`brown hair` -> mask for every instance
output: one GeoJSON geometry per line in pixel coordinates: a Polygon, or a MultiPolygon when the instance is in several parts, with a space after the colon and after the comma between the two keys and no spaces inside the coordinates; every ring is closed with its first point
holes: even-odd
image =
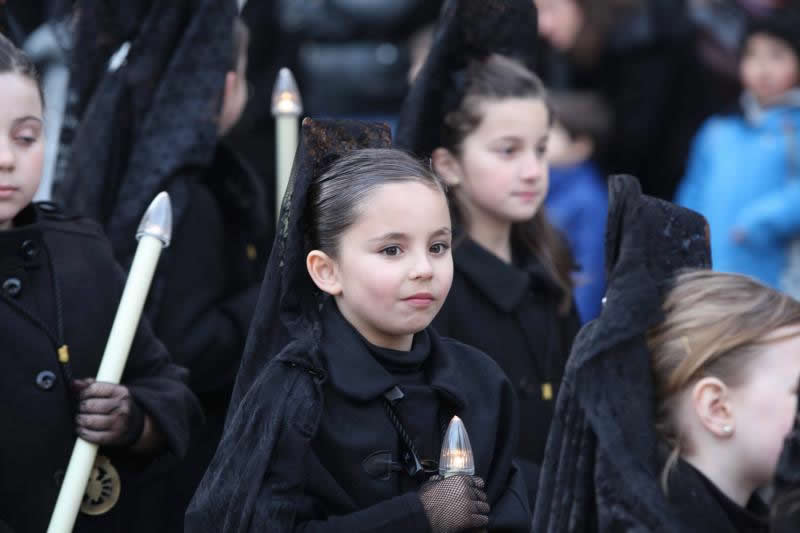
{"type": "Polygon", "coordinates": [[[318,249],[333,257],[337,256],[339,240],[342,234],[355,223],[359,213],[359,207],[375,189],[382,185],[390,183],[417,182],[438,190],[445,194],[445,185],[432,171],[409,154],[396,149],[380,148],[353,150],[334,162],[326,171],[312,181],[308,195],[308,208],[310,212],[308,233],[310,249],[318,249]]]}
{"type": "Polygon", "coordinates": [[[766,344],[787,338],[767,337],[781,327],[800,325],[800,302],[743,275],[703,271],[691,271],[678,276],[663,305],[666,319],[649,332],[647,340],[651,353],[656,393],[656,431],[671,450],[661,478],[662,487],[666,492],[669,473],[680,455],[691,446],[678,423],[676,413],[682,392],[704,377],[714,376],[730,386],[739,386],[746,380],[748,364],[757,357],[766,344]]]}
{"type": "MultiPolygon", "coordinates": [[[[541,99],[547,105],[546,89],[538,77],[518,62],[495,53],[483,61],[474,61],[467,67],[464,95],[458,108],[445,116],[442,128],[442,147],[459,156],[464,139],[479,126],[483,118],[479,104],[488,99],[525,98],[541,99]]],[[[512,239],[529,250],[540,262],[562,291],[563,296],[559,306],[559,313],[566,314],[571,310],[573,286],[572,274],[574,263],[569,247],[558,231],[549,222],[542,206],[530,221],[512,224],[512,239]]],[[[452,194],[451,207],[455,222],[462,225],[469,225],[452,194]]]]}
{"type": "Polygon", "coordinates": [[[0,73],[6,73],[10,72],[19,74],[32,80],[36,84],[41,100],[43,106],[44,104],[44,96],[39,75],[34,63],[31,60],[23,51],[19,49],[9,40],[4,35],[0,34],[0,73]]]}
{"type": "Polygon", "coordinates": [[[548,102],[556,120],[573,139],[584,136],[589,138],[597,145],[602,145],[607,139],[611,130],[613,118],[610,108],[600,95],[591,91],[582,91],[563,90],[559,91],[548,91],[548,102]]]}

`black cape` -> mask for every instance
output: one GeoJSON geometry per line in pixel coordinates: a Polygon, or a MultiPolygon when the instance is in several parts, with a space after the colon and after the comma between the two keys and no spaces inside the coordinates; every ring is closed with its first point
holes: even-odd
{"type": "Polygon", "coordinates": [[[629,176],[611,176],[609,184],[609,216],[606,234],[607,294],[601,316],[583,328],[576,339],[565,374],[545,454],[532,529],[538,533],[607,531],[704,531],[703,526],[693,527],[691,520],[696,513],[681,513],[668,502],[659,484],[659,474],[663,464],[654,427],[654,390],[649,352],[645,340],[646,331],[663,320],[662,301],[675,274],[683,268],[710,268],[710,256],[707,225],[704,218],[695,212],[643,195],[636,179],[629,176]]]}
{"type": "MultiPolygon", "coordinates": [[[[189,185],[197,174],[196,169],[207,169],[211,163],[218,140],[218,121],[226,72],[233,67],[233,26],[236,9],[236,2],[213,0],[140,1],[114,14],[100,0],[81,0],[77,46],[74,52],[76,59],[87,58],[86,64],[75,63],[64,141],[59,169],[60,182],[54,195],[71,210],[99,221],[112,243],[116,259],[127,269],[134,255],[136,242],[131,239],[148,204],[162,189],[169,192],[172,204],[174,227],[178,227],[190,205],[189,185]],[[131,45],[123,62],[115,69],[107,68],[108,60],[126,41],[131,45]]],[[[160,306],[164,283],[161,266],[156,273],[147,306],[152,319],[160,306]]],[[[171,254],[167,248],[161,265],[169,262],[171,254]]]]}
{"type": "MultiPolygon", "coordinates": [[[[348,398],[360,405],[358,418],[346,421],[355,424],[352,446],[342,446],[342,454],[365,444],[358,434],[385,441],[390,455],[398,440],[380,407],[383,393],[394,384],[388,373],[365,356],[354,329],[325,338],[324,301],[305,272],[306,195],[311,179],[344,152],[360,147],[388,147],[391,143],[387,126],[366,126],[353,122],[319,122],[306,119],[272,254],[220,446],[186,514],[185,531],[233,532],[306,530],[311,531],[365,530],[407,531],[426,526],[415,492],[397,493],[391,498],[366,508],[351,503],[370,498],[368,487],[343,484],[331,473],[340,457],[334,450],[319,450],[316,440],[323,414],[338,413],[348,398]],[[325,357],[334,345],[338,357],[325,357]]],[[[442,340],[428,327],[431,349],[428,373],[430,385],[454,413],[461,413],[471,431],[479,475],[486,476],[488,498],[493,506],[490,527],[499,531],[528,531],[530,524],[523,481],[512,461],[517,429],[515,397],[508,381],[491,360],[479,351],[451,341],[442,340]]]]}

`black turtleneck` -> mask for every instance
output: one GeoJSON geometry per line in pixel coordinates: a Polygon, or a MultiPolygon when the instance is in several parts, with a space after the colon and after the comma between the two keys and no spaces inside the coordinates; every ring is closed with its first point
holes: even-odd
{"type": "Polygon", "coordinates": [[[753,496],[746,507],[742,507],[727,496],[709,479],[701,472],[688,462],[680,460],[676,466],[675,471],[670,477],[670,500],[684,520],[693,527],[692,531],[705,531],[747,533],[769,533],[769,508],[757,494],[753,496]]]}

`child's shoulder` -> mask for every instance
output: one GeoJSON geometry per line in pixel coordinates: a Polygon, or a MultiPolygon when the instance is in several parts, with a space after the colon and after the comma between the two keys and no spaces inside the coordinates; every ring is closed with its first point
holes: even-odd
{"type": "Polygon", "coordinates": [[[69,212],[65,208],[54,202],[46,201],[48,202],[37,202],[33,204],[37,214],[38,221],[45,231],[93,239],[104,239],[105,237],[101,226],[92,219],[69,212]]]}
{"type": "Polygon", "coordinates": [[[461,342],[453,338],[441,336],[434,331],[432,335],[434,342],[438,343],[446,357],[456,362],[452,367],[462,374],[464,378],[472,381],[479,380],[483,381],[485,386],[494,388],[499,387],[510,386],[510,381],[496,361],[484,352],[479,349],[461,342]]]}

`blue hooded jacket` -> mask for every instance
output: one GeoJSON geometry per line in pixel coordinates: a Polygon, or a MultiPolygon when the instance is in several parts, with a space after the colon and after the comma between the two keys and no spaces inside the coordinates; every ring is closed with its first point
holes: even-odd
{"type": "Polygon", "coordinates": [[[703,214],[709,221],[713,262],[715,270],[751,275],[769,286],[780,288],[780,280],[787,267],[789,246],[800,234],[800,88],[788,92],[779,104],[762,109],[751,94],[745,93],[742,98],[743,115],[713,117],[705,123],[695,138],[687,173],[678,191],[676,202],[703,214]],[[743,237],[739,240],[734,238],[735,232],[743,237]]]}

